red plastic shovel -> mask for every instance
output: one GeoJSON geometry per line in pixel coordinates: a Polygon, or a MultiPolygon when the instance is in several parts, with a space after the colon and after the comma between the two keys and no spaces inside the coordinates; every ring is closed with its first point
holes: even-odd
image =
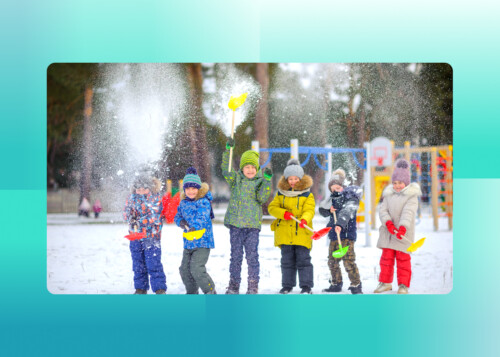
{"type": "MultiPolygon", "coordinates": [[[[320,238],[329,233],[329,231],[333,228],[329,227],[326,227],[318,231],[314,231],[313,229],[306,225],[303,226],[309,230],[309,231],[313,232],[313,236],[312,234],[311,239],[316,240],[320,239],[320,238]]],[[[300,224],[301,222],[293,216],[291,216],[291,218],[300,224]]]]}
{"type": "Polygon", "coordinates": [[[146,233],[144,232],[137,232],[137,225],[135,225],[134,228],[134,232],[133,232],[129,234],[124,237],[131,241],[136,240],[138,240],[146,237],[146,233]]]}

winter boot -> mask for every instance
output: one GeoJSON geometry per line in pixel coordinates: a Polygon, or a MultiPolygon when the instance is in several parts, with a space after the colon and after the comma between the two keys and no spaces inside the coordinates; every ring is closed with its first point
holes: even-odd
{"type": "Polygon", "coordinates": [[[156,291],[155,294],[166,294],[166,290],[160,289],[156,291]]]}
{"type": "Polygon", "coordinates": [[[211,290],[208,292],[204,294],[217,294],[215,289],[211,290]]]}
{"type": "Polygon", "coordinates": [[[312,294],[312,291],[310,287],[303,287],[300,293],[301,294],[312,294]]]}
{"type": "Polygon", "coordinates": [[[293,288],[291,287],[284,287],[278,292],[281,294],[286,294],[290,293],[293,288]]]}
{"type": "Polygon", "coordinates": [[[341,282],[339,283],[333,284],[331,283],[330,287],[322,290],[323,292],[332,293],[340,292],[342,289],[343,283],[341,282]]]}
{"type": "Polygon", "coordinates": [[[381,293],[387,291],[392,290],[392,284],[386,283],[384,283],[380,282],[376,289],[375,288],[374,293],[381,293]]]}
{"type": "Polygon", "coordinates": [[[227,294],[239,294],[239,292],[240,284],[235,282],[236,281],[230,280],[229,285],[227,288],[226,293],[227,294]]]}
{"type": "Polygon", "coordinates": [[[408,286],[407,288],[404,284],[400,284],[399,287],[397,294],[408,294],[408,286]]]}
{"type": "Polygon", "coordinates": [[[246,294],[258,294],[258,282],[254,280],[250,280],[248,283],[248,289],[246,294]]]}
{"type": "Polygon", "coordinates": [[[351,286],[347,289],[352,291],[350,292],[353,294],[363,294],[362,289],[362,284],[360,283],[359,285],[355,286],[351,286]]]}
{"type": "Polygon", "coordinates": [[[147,291],[143,289],[136,289],[135,293],[133,294],[147,294],[147,291]]]}

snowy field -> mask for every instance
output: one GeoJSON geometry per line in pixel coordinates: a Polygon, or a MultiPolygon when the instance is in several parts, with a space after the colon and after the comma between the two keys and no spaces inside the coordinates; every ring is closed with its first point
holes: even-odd
{"type": "MultiPolygon", "coordinates": [[[[124,237],[127,233],[127,224],[121,223],[120,214],[107,213],[98,219],[78,217],[74,214],[49,214],[47,218],[47,289],[54,294],[129,294],[134,293],[132,265],[128,241],[124,237]]],[[[425,244],[412,255],[412,277],[410,294],[444,294],[452,291],[453,263],[453,232],[447,230],[447,221],[444,217],[439,220],[440,231],[434,232],[430,215],[423,215],[416,227],[417,238],[426,237],[425,244]]],[[[259,247],[260,273],[259,294],[277,294],[281,287],[280,250],[274,246],[274,240],[269,223],[264,223],[261,231],[259,247]]],[[[162,261],[167,278],[167,294],[184,294],[185,290],[178,271],[181,262],[183,249],[181,229],[173,225],[164,225],[162,235],[162,261]]],[[[371,238],[372,242],[371,247],[365,247],[365,237],[363,223],[358,229],[358,239],[356,243],[356,261],[360,272],[364,294],[371,294],[378,284],[379,262],[381,250],[375,247],[378,236],[378,230],[372,231],[371,238]]],[[[221,294],[225,292],[229,279],[229,264],[230,254],[229,231],[222,223],[214,223],[215,249],[212,250],[207,266],[208,271],[215,283],[217,292],[221,294]]],[[[314,242],[311,254],[314,267],[314,294],[322,294],[322,289],[329,286],[329,270],[327,265],[328,239],[324,237],[314,242]]],[[[240,293],[245,293],[247,286],[247,267],[244,259],[242,270],[242,281],[240,293]]],[[[317,214],[314,221],[315,230],[326,226],[327,220],[317,214]]],[[[341,263],[344,282],[343,294],[348,294],[349,281],[341,263]]],[[[216,209],[216,222],[222,219],[225,210],[216,209]]],[[[383,294],[395,294],[397,290],[397,280],[395,276],[392,291],[383,294]]],[[[297,287],[291,292],[297,294],[301,289],[297,287]]]]}

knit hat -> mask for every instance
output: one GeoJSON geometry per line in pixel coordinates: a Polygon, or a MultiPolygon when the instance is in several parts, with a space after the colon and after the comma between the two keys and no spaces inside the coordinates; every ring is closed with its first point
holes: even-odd
{"type": "Polygon", "coordinates": [[[255,151],[251,150],[250,150],[243,152],[240,162],[240,169],[243,169],[244,166],[248,165],[252,165],[257,169],[255,170],[259,170],[260,166],[259,165],[259,153],[255,151]]]}
{"type": "Polygon", "coordinates": [[[189,187],[193,187],[199,189],[201,188],[201,180],[197,173],[196,169],[194,167],[190,167],[186,170],[186,174],[183,179],[183,188],[184,190],[189,187]]]}
{"type": "Polygon", "coordinates": [[[403,182],[407,187],[410,183],[410,164],[404,159],[400,159],[395,162],[394,170],[392,176],[392,182],[397,181],[403,182]]]}
{"type": "Polygon", "coordinates": [[[284,175],[285,179],[287,179],[291,176],[295,176],[299,178],[301,180],[304,175],[304,171],[302,167],[300,165],[299,161],[295,159],[291,159],[287,162],[287,166],[284,171],[284,175]]]}
{"type": "Polygon", "coordinates": [[[145,174],[140,174],[140,175],[136,177],[134,181],[133,188],[136,189],[142,188],[149,189],[152,187],[152,178],[145,174]]]}
{"type": "Polygon", "coordinates": [[[335,184],[340,186],[344,186],[344,182],[346,175],[345,171],[343,169],[339,168],[334,171],[333,172],[329,181],[328,187],[330,190],[331,192],[331,186],[335,184]]]}

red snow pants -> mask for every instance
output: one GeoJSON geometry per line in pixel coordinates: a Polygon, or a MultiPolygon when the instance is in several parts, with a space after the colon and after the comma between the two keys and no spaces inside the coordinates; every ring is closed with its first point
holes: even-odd
{"type": "Polygon", "coordinates": [[[411,273],[411,256],[406,253],[392,249],[384,248],[382,254],[380,261],[380,265],[381,269],[379,277],[379,282],[391,284],[393,282],[394,270],[394,262],[396,259],[397,265],[397,277],[398,285],[404,284],[406,287],[410,287],[411,273]]]}

